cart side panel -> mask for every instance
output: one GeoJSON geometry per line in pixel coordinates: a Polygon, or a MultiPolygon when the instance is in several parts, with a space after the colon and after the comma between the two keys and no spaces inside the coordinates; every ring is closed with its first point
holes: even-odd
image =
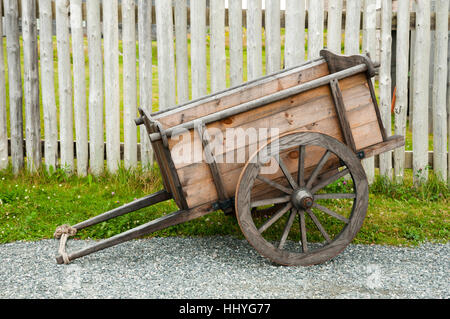
{"type": "Polygon", "coordinates": [[[255,99],[281,91],[288,88],[314,80],[329,74],[328,65],[324,60],[313,63],[308,66],[303,66],[286,71],[281,71],[280,73],[267,78],[263,81],[249,84],[248,87],[244,86],[240,89],[214,98],[205,98],[206,103],[195,102],[192,107],[184,106],[178,111],[175,110],[170,112],[160,114],[154,117],[162,124],[164,129],[171,127],[209,115],[255,99]]]}
{"type": "MultiPolygon", "coordinates": [[[[239,162],[219,162],[218,166],[229,197],[234,196],[237,181],[242,168],[249,157],[258,147],[266,143],[266,139],[252,143],[248,143],[242,148],[238,149],[226,139],[220,139],[220,134],[213,135],[218,131],[225,137],[227,128],[241,129],[243,133],[252,128],[278,128],[280,134],[295,130],[301,129],[324,133],[343,141],[343,136],[329,85],[325,85],[273,103],[212,123],[207,126],[210,135],[222,141],[222,147],[214,150],[216,159],[238,159],[240,155],[245,154],[244,159],[239,162]]],[[[169,138],[169,145],[186,199],[189,207],[215,201],[218,197],[208,164],[203,161],[201,143],[198,135],[191,130],[188,134],[180,138],[169,138]],[[182,147],[191,145],[189,157],[191,161],[186,161],[182,158],[187,154],[179,154],[182,147]]],[[[354,138],[357,150],[378,143],[382,140],[365,74],[361,73],[339,81],[348,119],[354,138]]],[[[298,160],[291,154],[286,156],[287,165],[294,169],[298,160]]],[[[305,169],[312,169],[313,165],[320,159],[320,154],[311,153],[311,165],[305,169]]]]}

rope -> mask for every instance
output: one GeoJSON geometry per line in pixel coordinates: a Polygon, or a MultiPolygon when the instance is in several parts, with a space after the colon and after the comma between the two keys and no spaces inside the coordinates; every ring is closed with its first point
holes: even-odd
{"type": "Polygon", "coordinates": [[[61,256],[62,256],[64,263],[64,264],[68,264],[70,261],[67,253],[65,250],[66,243],[69,236],[73,236],[76,234],[77,230],[78,229],[74,228],[67,224],[63,224],[65,225],[58,226],[54,232],[54,236],[56,239],[61,238],[58,251],[61,256]]]}

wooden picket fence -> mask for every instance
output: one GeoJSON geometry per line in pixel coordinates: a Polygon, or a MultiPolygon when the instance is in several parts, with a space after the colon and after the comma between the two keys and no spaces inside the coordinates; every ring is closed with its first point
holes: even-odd
{"type": "Polygon", "coordinates": [[[285,0],[285,10],[280,10],[280,0],[266,0],[264,10],[262,0],[246,0],[247,10],[242,10],[243,0],[228,0],[228,8],[222,0],[193,0],[188,7],[186,0],[157,0],[153,3],[147,0],[108,0],[106,5],[99,0],[2,0],[0,33],[6,36],[6,57],[0,40],[0,170],[11,164],[15,173],[24,168],[35,172],[44,162],[46,167],[62,167],[79,175],[100,174],[106,169],[115,173],[122,161],[126,168],[136,167],[139,161],[145,166],[152,162],[153,155],[149,144],[142,131],[139,135],[133,120],[137,115],[137,106],[151,110],[166,108],[232,86],[254,78],[316,58],[325,44],[331,50],[351,55],[366,52],[381,63],[378,79],[380,108],[387,133],[406,135],[408,117],[412,128],[413,152],[405,152],[404,147],[376,158],[363,160],[369,181],[373,180],[376,166],[380,168],[380,174],[402,181],[405,168],[412,168],[416,181],[427,180],[429,164],[445,181],[450,167],[447,146],[449,130],[448,19],[449,0],[436,0],[433,12],[429,0],[402,0],[394,1],[381,0],[381,8],[377,8],[378,0],[285,0]],[[158,104],[153,96],[152,25],[156,24],[158,104]],[[392,80],[395,84],[394,127],[391,127],[392,80]],[[434,57],[431,99],[429,90],[430,56],[434,57]],[[433,127],[433,153],[429,152],[429,116],[433,127]],[[122,60],[123,80],[120,84],[119,56],[122,60]],[[396,38],[395,53],[391,50],[393,30],[396,38]],[[53,36],[53,22],[56,22],[56,40],[53,36]],[[434,38],[434,51],[430,51],[432,34],[434,38]],[[210,40],[208,61],[207,39],[209,35],[210,40]],[[119,48],[120,33],[122,41],[122,53],[119,48]],[[56,42],[57,56],[52,53],[56,42]],[[57,80],[54,75],[57,60],[57,80]],[[225,54],[229,43],[229,57],[225,54]]]}

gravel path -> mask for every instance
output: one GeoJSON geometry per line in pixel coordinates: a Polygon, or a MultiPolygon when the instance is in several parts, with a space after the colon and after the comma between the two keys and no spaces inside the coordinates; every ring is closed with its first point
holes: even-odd
{"type": "MultiPolygon", "coordinates": [[[[246,241],[228,237],[207,238],[158,238],[128,242],[79,259],[68,265],[57,265],[54,259],[58,244],[56,240],[44,240],[36,242],[18,242],[0,245],[0,298],[215,298],[446,298],[450,298],[450,244],[427,244],[414,248],[356,245],[349,245],[346,250],[334,259],[321,265],[308,267],[283,267],[275,265],[258,255],[246,241]]],[[[92,242],[69,240],[69,251],[92,244],[92,242]]]]}

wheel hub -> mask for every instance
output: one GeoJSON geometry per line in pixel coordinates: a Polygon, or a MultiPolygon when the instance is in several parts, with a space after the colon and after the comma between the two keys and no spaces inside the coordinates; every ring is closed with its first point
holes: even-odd
{"type": "Polygon", "coordinates": [[[307,189],[303,188],[299,188],[292,193],[291,198],[292,204],[298,209],[308,209],[312,207],[314,200],[313,201],[313,196],[307,189]]]}

